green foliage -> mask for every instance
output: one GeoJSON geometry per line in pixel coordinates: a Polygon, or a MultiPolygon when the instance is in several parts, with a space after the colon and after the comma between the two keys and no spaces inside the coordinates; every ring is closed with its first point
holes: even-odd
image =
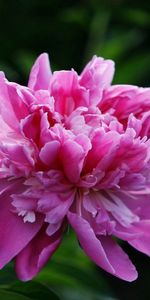
{"type": "Polygon", "coordinates": [[[87,0],[68,1],[55,0],[47,1],[33,0],[1,1],[0,3],[0,25],[2,29],[1,34],[0,63],[0,68],[5,71],[10,80],[17,80],[24,84],[27,79],[27,75],[32,64],[37,55],[44,51],[49,52],[53,69],[68,68],[74,67],[79,72],[83,65],[95,54],[108,58],[115,59],[117,68],[114,83],[128,83],[137,84],[145,86],[150,84],[149,74],[150,32],[150,1],[142,1],[113,0],[109,1],[87,0]]]}
{"type": "Polygon", "coordinates": [[[60,298],[47,287],[44,285],[43,284],[32,281],[33,282],[29,281],[31,282],[22,283],[24,282],[18,282],[14,284],[9,287],[10,291],[16,293],[20,295],[20,293],[23,297],[27,297],[27,299],[44,300],[42,299],[47,300],[51,299],[54,300],[59,300],[60,298]]]}

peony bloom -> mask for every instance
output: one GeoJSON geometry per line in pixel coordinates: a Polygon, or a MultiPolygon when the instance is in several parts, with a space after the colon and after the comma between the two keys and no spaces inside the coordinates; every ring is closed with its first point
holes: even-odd
{"type": "Polygon", "coordinates": [[[74,70],[51,73],[47,54],[42,54],[35,63],[31,71],[28,87],[21,86],[15,83],[8,82],[3,73],[0,73],[0,201],[0,269],[14,258],[16,273],[21,280],[28,280],[34,277],[50,258],[59,245],[66,227],[70,224],[75,232],[83,250],[96,264],[108,272],[124,280],[131,281],[137,279],[137,272],[131,261],[118,244],[114,237],[124,240],[143,253],[150,255],[150,142],[149,138],[150,98],[150,89],[127,86],[111,86],[114,70],[114,63],[110,60],[94,57],[79,76],[74,70]]]}

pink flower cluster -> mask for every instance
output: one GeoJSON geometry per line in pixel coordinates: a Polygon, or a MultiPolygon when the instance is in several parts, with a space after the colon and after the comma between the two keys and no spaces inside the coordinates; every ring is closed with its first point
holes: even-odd
{"type": "Polygon", "coordinates": [[[47,54],[42,54],[37,60],[32,68],[29,80],[28,87],[7,81],[2,71],[0,75],[0,269],[15,257],[15,271],[21,280],[28,280],[34,277],[50,258],[59,245],[66,227],[70,224],[75,232],[83,250],[96,264],[108,272],[124,280],[131,281],[137,279],[137,271],[127,255],[118,244],[114,237],[127,241],[131,246],[150,256],[150,93],[150,89],[127,85],[111,85],[114,72],[114,63],[110,60],[106,60],[94,56],[79,76],[74,70],[68,71],[59,71],[51,73],[47,54]]]}

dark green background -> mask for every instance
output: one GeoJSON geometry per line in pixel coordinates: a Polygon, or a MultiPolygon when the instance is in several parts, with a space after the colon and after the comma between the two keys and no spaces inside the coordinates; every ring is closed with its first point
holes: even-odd
{"type": "MultiPolygon", "coordinates": [[[[21,83],[26,84],[30,68],[35,58],[42,52],[49,52],[51,63],[53,70],[73,68],[80,72],[85,63],[95,54],[109,58],[114,59],[116,63],[116,74],[114,79],[114,83],[129,83],[144,86],[150,86],[150,1],[125,1],[121,0],[107,1],[55,0],[26,0],[4,1],[0,0],[0,69],[4,71],[9,80],[21,83]]],[[[46,289],[45,284],[58,294],[62,300],[77,300],[81,299],[94,300],[108,299],[131,300],[146,300],[150,299],[150,259],[132,249],[128,246],[123,244],[123,246],[130,256],[137,267],[139,272],[139,279],[133,283],[126,283],[109,275],[97,268],[85,258],[74,237],[69,233],[61,248],[52,261],[35,280],[32,285],[15,283],[16,279],[12,270],[12,265],[9,265],[5,270],[0,272],[0,278],[1,290],[0,295],[1,299],[42,299],[39,292],[35,294],[34,290],[41,291],[41,295],[48,295],[44,299],[56,299],[53,294],[43,294],[48,292],[46,289]],[[44,283],[44,288],[40,286],[39,282],[44,283]],[[7,292],[10,288],[11,292],[7,292]]]]}

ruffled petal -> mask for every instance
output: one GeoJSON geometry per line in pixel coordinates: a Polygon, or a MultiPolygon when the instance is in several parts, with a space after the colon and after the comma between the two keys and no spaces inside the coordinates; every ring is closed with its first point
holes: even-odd
{"type": "Polygon", "coordinates": [[[78,74],[73,70],[70,71],[58,71],[54,72],[50,82],[50,87],[49,87],[51,95],[52,96],[54,97],[55,101],[55,110],[63,115],[70,115],[74,110],[76,108],[80,106],[88,106],[89,104],[89,95],[88,90],[86,90],[82,85],[81,87],[78,81],[78,74]]]}
{"type": "MultiPolygon", "coordinates": [[[[28,115],[28,106],[24,97],[21,91],[21,86],[15,83],[9,83],[2,72],[0,72],[0,113],[2,118],[10,128],[15,130],[18,131],[19,127],[19,121],[27,115],[28,115]]],[[[26,90],[25,86],[23,90],[26,90]]]]}
{"type": "Polygon", "coordinates": [[[81,72],[80,84],[90,91],[90,103],[91,105],[95,105],[99,102],[102,97],[103,90],[108,87],[111,83],[114,73],[114,62],[111,60],[104,60],[104,59],[100,57],[94,56],[90,62],[86,65],[82,73],[81,72]]]}
{"type": "Polygon", "coordinates": [[[47,53],[44,53],[40,55],[35,62],[31,70],[31,72],[29,78],[28,86],[29,88],[34,90],[34,91],[42,89],[44,90],[48,89],[49,84],[51,76],[52,75],[51,72],[48,55],[47,53]]]}
{"type": "Polygon", "coordinates": [[[61,161],[66,175],[69,180],[74,183],[78,182],[82,168],[84,160],[85,154],[83,149],[79,144],[74,141],[70,140],[67,140],[63,145],[63,146],[60,153],[61,161]]]}

